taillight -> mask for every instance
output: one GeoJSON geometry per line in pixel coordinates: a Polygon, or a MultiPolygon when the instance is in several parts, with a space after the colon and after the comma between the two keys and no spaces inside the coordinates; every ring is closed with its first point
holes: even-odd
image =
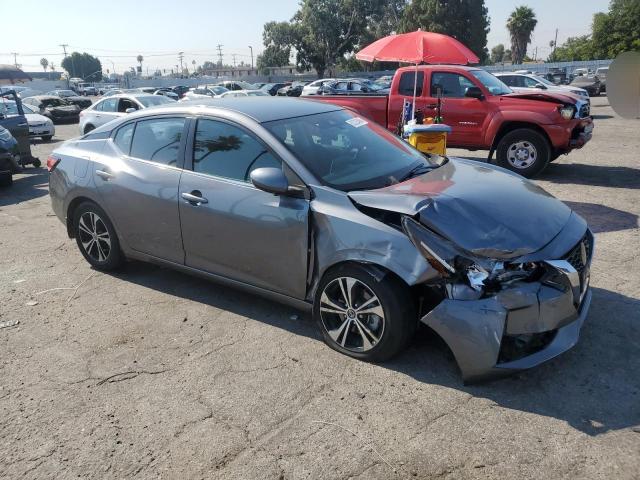
{"type": "Polygon", "coordinates": [[[62,159],[58,158],[57,158],[51,155],[49,155],[47,159],[47,169],[50,173],[51,172],[55,169],[62,159]]]}

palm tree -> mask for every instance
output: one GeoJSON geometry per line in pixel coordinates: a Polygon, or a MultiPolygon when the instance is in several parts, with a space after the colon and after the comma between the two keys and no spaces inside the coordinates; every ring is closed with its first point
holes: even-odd
{"type": "Polygon", "coordinates": [[[46,72],[47,68],[49,64],[48,60],[45,58],[41,58],[40,63],[40,64],[45,72],[46,72]]]}
{"type": "Polygon", "coordinates": [[[510,33],[511,41],[512,62],[519,65],[523,60],[526,54],[527,47],[531,40],[531,35],[537,24],[537,20],[533,11],[529,6],[518,6],[511,14],[507,21],[506,26],[510,33]]]}
{"type": "Polygon", "coordinates": [[[144,59],[142,55],[138,55],[137,57],[137,61],[140,65],[140,73],[142,73],[142,64],[144,59]]]}

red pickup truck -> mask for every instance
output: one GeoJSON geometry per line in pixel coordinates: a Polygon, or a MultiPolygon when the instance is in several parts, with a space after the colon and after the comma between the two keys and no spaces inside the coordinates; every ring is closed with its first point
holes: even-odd
{"type": "MultiPolygon", "coordinates": [[[[593,128],[589,102],[570,95],[542,93],[515,93],[497,78],[484,70],[472,67],[441,65],[427,65],[418,67],[416,108],[424,113],[425,117],[434,116],[437,103],[436,93],[439,88],[442,96],[442,115],[445,123],[453,128],[448,138],[448,146],[476,150],[488,150],[491,161],[495,151],[497,164],[527,177],[535,176],[560,155],[581,147],[590,140],[593,128]]],[[[314,96],[309,99],[337,104],[351,109],[395,132],[401,116],[404,100],[412,100],[414,91],[415,67],[406,67],[398,70],[394,76],[389,96],[355,95],[314,96]]]]}

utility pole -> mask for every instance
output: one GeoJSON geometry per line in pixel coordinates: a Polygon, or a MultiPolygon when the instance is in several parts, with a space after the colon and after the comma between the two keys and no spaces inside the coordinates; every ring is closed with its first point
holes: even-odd
{"type": "Polygon", "coordinates": [[[178,55],[178,57],[180,61],[180,64],[181,74],[183,69],[183,64],[184,52],[179,52],[178,55]]]}
{"type": "MultiPolygon", "coordinates": [[[[67,56],[67,52],[66,48],[68,47],[68,44],[60,44],[59,47],[60,45],[63,49],[64,53],[64,57],[66,60],[67,56]]],[[[67,88],[69,88],[70,84],[70,79],[68,74],[67,76],[67,88]]],[[[75,71],[75,67],[73,67],[74,72],[75,71]]],[[[72,63],[73,61],[73,56],[72,58],[72,63]]]]}
{"type": "Polygon", "coordinates": [[[253,47],[251,46],[249,46],[251,54],[251,67],[252,71],[254,67],[254,60],[253,51],[253,47]]]}
{"type": "Polygon", "coordinates": [[[557,44],[558,29],[556,27],[555,36],[553,47],[552,55],[554,56],[554,61],[555,59],[555,52],[557,44]]]}
{"type": "Polygon", "coordinates": [[[233,63],[234,69],[236,66],[236,54],[232,54],[233,63]]]}
{"type": "Polygon", "coordinates": [[[14,56],[14,63],[16,68],[18,68],[17,57],[18,53],[14,52],[10,52],[12,53],[10,54],[14,56]]]}
{"type": "Polygon", "coordinates": [[[219,59],[219,64],[222,68],[223,62],[223,58],[222,49],[223,45],[222,44],[218,44],[217,47],[219,59]]]}

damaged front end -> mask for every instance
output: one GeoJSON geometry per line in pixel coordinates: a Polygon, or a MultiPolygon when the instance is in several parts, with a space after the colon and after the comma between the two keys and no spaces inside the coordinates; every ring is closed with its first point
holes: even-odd
{"type": "Polygon", "coordinates": [[[439,334],[453,352],[466,383],[502,376],[533,367],[558,355],[575,345],[590,304],[589,271],[593,249],[593,235],[576,215],[549,245],[537,252],[505,252],[501,255],[496,252],[490,257],[465,250],[409,216],[403,216],[402,228],[415,246],[439,275],[428,287],[440,290],[444,299],[419,319],[439,334]]]}

